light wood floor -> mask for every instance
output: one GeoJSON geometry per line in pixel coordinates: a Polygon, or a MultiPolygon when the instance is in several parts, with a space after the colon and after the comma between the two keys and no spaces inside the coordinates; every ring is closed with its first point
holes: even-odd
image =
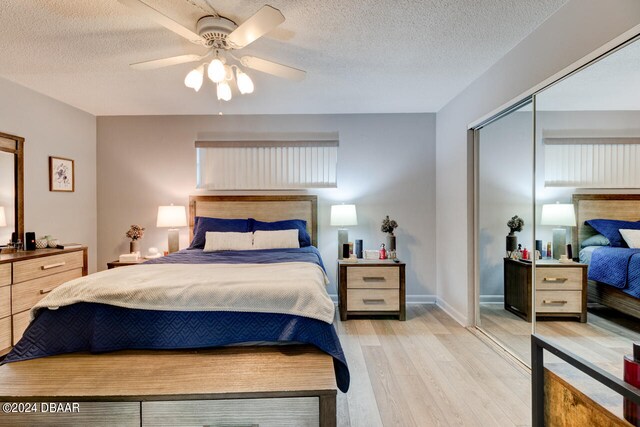
{"type": "MultiPolygon", "coordinates": [[[[552,340],[568,350],[612,374],[619,378],[623,378],[623,355],[632,353],[632,343],[640,340],[640,322],[605,307],[589,308],[587,324],[574,321],[560,321],[538,320],[536,324],[536,333],[552,340]]],[[[505,310],[502,304],[487,304],[481,306],[481,323],[484,330],[503,343],[516,355],[530,365],[530,344],[531,324],[505,310]]],[[[621,414],[622,398],[564,363],[551,355],[545,355],[546,364],[617,415],[621,414]]]]}
{"type": "Polygon", "coordinates": [[[347,394],[338,393],[338,426],[523,426],[530,425],[530,377],[520,368],[505,359],[477,337],[461,326],[435,305],[408,305],[406,322],[390,319],[356,319],[343,322],[336,320],[336,326],[351,371],[351,387],[347,394]]]}

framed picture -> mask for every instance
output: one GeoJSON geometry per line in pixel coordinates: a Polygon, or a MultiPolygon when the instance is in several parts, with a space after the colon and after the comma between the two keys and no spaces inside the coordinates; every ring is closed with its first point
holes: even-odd
{"type": "Polygon", "coordinates": [[[50,191],[70,192],[74,192],[75,187],[74,164],[74,160],[59,157],[49,156],[49,183],[50,191]]]}

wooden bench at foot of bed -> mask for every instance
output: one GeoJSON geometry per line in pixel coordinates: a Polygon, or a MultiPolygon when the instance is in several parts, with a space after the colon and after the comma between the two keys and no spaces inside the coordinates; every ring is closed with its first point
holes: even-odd
{"type": "Polygon", "coordinates": [[[106,425],[110,426],[183,425],[336,426],[336,382],[332,357],[310,346],[281,346],[277,347],[244,347],[191,351],[125,351],[101,354],[81,353],[48,357],[27,361],[10,363],[0,367],[0,402],[3,411],[0,415],[0,425],[106,425]],[[69,402],[71,405],[55,405],[55,409],[70,412],[52,413],[52,402],[69,402]]]}

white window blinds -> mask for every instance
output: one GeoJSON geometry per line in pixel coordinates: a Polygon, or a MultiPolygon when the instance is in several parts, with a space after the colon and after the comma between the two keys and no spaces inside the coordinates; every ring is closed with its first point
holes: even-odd
{"type": "Polygon", "coordinates": [[[544,138],[544,153],[545,187],[608,188],[640,188],[640,171],[637,166],[640,162],[640,137],[599,137],[587,138],[544,138]]]}
{"type": "Polygon", "coordinates": [[[195,144],[197,151],[198,188],[210,190],[240,190],[328,188],[337,186],[338,132],[334,133],[292,133],[253,134],[249,133],[233,134],[220,133],[200,134],[195,144]]]}

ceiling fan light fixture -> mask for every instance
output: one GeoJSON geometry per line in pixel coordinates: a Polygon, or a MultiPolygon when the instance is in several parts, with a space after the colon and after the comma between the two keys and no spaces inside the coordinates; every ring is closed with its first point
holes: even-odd
{"type": "Polygon", "coordinates": [[[238,88],[241,94],[249,94],[253,93],[254,89],[254,84],[252,80],[248,75],[238,68],[237,67],[236,73],[236,77],[238,88]]]}
{"type": "Polygon", "coordinates": [[[224,63],[219,57],[215,57],[210,63],[208,67],[208,72],[207,72],[209,79],[215,83],[220,83],[225,79],[226,75],[226,71],[224,63]]]}
{"type": "Polygon", "coordinates": [[[232,96],[231,88],[229,84],[225,81],[223,81],[217,84],[217,94],[218,100],[228,101],[231,100],[232,96]]]}
{"type": "Polygon", "coordinates": [[[231,66],[225,65],[225,80],[230,81],[231,79],[232,81],[234,76],[233,74],[233,70],[231,66]]]}
{"type": "Polygon", "coordinates": [[[200,65],[200,66],[190,71],[185,78],[184,83],[186,87],[191,88],[198,92],[202,86],[203,82],[204,70],[204,65],[200,65]]]}

